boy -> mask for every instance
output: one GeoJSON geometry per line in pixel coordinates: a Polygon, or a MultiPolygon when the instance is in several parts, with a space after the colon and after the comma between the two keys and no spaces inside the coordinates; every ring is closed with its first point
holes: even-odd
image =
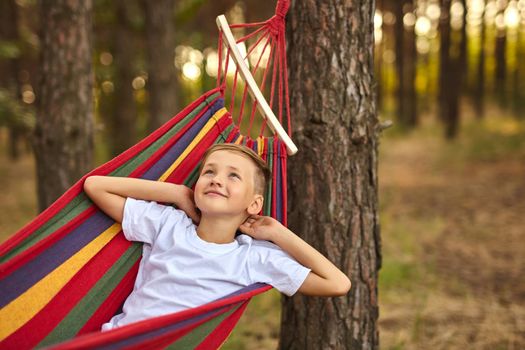
{"type": "Polygon", "coordinates": [[[84,186],[85,191],[98,207],[115,220],[122,223],[123,232],[128,240],[144,242],[143,254],[134,288],[124,304],[122,313],[113,317],[110,322],[103,325],[102,331],[144,319],[178,311],[207,303],[257,282],[267,283],[289,296],[298,291],[306,295],[325,296],[339,296],[347,293],[351,285],[349,278],[321,254],[273,218],[257,215],[263,207],[263,193],[270,175],[269,169],[260,157],[247,147],[230,144],[219,144],[208,149],[203,158],[200,175],[193,191],[185,186],[162,182],[128,178],[93,176],[86,179],[84,186]],[[162,205],[155,202],[174,203],[179,209],[162,205]],[[244,233],[235,237],[237,229],[244,233]]]}

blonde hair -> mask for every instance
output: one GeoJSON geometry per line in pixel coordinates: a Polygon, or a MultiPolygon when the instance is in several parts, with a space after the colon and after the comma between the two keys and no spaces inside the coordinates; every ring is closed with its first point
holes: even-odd
{"type": "Polygon", "coordinates": [[[200,174],[207,158],[214,152],[223,150],[238,154],[251,160],[256,167],[254,183],[255,193],[263,195],[271,176],[271,171],[265,161],[251,149],[243,145],[227,143],[222,144],[216,144],[207,149],[203,156],[199,169],[199,174],[200,174]]]}

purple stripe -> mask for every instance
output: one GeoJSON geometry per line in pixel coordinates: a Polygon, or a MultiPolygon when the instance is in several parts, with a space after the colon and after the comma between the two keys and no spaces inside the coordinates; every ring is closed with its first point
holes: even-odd
{"type": "Polygon", "coordinates": [[[215,102],[195,123],[154,165],[142,176],[142,178],[152,180],[157,180],[178,158],[195,138],[197,134],[201,131],[204,126],[208,121],[217,111],[223,107],[224,103],[223,99],[219,98],[215,102]]]}
{"type": "Polygon", "coordinates": [[[129,337],[113,343],[109,344],[105,346],[97,346],[97,349],[119,349],[124,348],[131,345],[135,346],[139,345],[142,341],[149,341],[153,338],[157,338],[161,336],[165,335],[171,332],[174,332],[186,326],[194,324],[203,319],[214,314],[217,316],[227,311],[230,305],[228,305],[217,309],[211,310],[203,314],[192,317],[167,326],[162,328],[153,330],[148,332],[129,337]]]}
{"type": "Polygon", "coordinates": [[[2,287],[0,290],[0,307],[3,307],[27,290],[77,252],[98,236],[102,232],[114,224],[113,220],[102,212],[98,212],[90,217],[68,234],[38,255],[32,260],[21,266],[8,276],[1,281],[2,287]]]}
{"type": "Polygon", "coordinates": [[[282,143],[276,139],[275,142],[277,142],[277,151],[273,161],[277,161],[277,165],[276,184],[275,183],[276,189],[276,212],[277,218],[281,223],[283,220],[283,214],[282,209],[283,211],[282,184],[282,178],[281,153],[281,149],[282,143]]]}
{"type": "MultiPolygon", "coordinates": [[[[195,316],[186,319],[159,329],[152,330],[148,332],[136,335],[104,346],[102,345],[97,346],[98,349],[118,349],[133,345],[135,346],[144,341],[159,337],[171,332],[174,332],[182,328],[195,323],[216,313],[215,317],[227,311],[227,310],[230,305],[211,310],[205,313],[195,316]]],[[[256,283],[249,286],[242,288],[235,292],[221,298],[217,299],[218,300],[226,299],[231,297],[248,293],[266,286],[264,283],[256,283]]],[[[245,300],[241,300],[234,304],[240,305],[245,300]]]]}
{"type": "Polygon", "coordinates": [[[244,294],[264,287],[268,285],[264,283],[255,283],[253,284],[242,288],[237,291],[220,298],[216,300],[216,301],[230,298],[236,296],[244,294]]]}

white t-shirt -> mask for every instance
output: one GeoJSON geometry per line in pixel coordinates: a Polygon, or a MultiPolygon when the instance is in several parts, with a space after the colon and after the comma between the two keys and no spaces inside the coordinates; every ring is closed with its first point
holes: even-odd
{"type": "Polygon", "coordinates": [[[143,253],[133,291],[125,301],[122,313],[115,316],[101,327],[103,331],[129,323],[198,306],[213,301],[254,283],[260,282],[270,284],[281,292],[290,296],[294,294],[302,284],[311,270],[303,266],[276,245],[267,241],[256,240],[247,235],[238,235],[233,242],[225,244],[210,243],[201,239],[196,232],[196,227],[191,220],[183,211],[153,202],[127,198],[125,205],[122,226],[124,234],[128,240],[144,242],[143,253]]]}

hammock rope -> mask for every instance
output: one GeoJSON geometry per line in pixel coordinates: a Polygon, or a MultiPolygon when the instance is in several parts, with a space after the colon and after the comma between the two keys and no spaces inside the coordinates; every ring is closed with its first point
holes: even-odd
{"type": "MultiPolygon", "coordinates": [[[[277,1],[275,15],[266,21],[255,23],[242,23],[230,25],[230,28],[241,30],[251,29],[253,31],[236,40],[237,44],[246,44],[250,39],[254,42],[249,44],[244,57],[245,62],[249,57],[253,57],[252,61],[256,62],[251,72],[255,79],[259,78],[258,85],[263,93],[267,87],[266,82],[267,73],[272,70],[269,91],[269,104],[271,109],[277,109],[278,120],[282,125],[284,117],[286,118],[285,130],[291,138],[292,130],[287,75],[288,77],[285,34],[285,23],[284,19],[290,5],[289,0],[277,1]],[[269,49],[266,67],[260,67],[261,62],[265,55],[268,45],[269,49]],[[261,52],[255,52],[256,48],[263,44],[261,52]],[[274,106],[275,99],[278,105],[274,106]]],[[[217,77],[217,85],[223,93],[231,95],[229,110],[233,116],[237,115],[234,110],[239,68],[235,67],[231,84],[230,85],[227,78],[229,70],[231,57],[230,49],[224,50],[224,40],[223,33],[219,31],[218,46],[218,53],[219,63],[217,77]]],[[[233,119],[237,121],[237,125],[241,125],[244,117],[244,108],[247,97],[248,87],[246,83],[242,89],[242,95],[238,116],[233,119]]],[[[248,130],[252,130],[254,119],[257,109],[257,100],[253,100],[249,113],[250,117],[248,130]]],[[[261,116],[262,120],[261,126],[258,136],[263,136],[266,126],[266,119],[261,116]]]]}

